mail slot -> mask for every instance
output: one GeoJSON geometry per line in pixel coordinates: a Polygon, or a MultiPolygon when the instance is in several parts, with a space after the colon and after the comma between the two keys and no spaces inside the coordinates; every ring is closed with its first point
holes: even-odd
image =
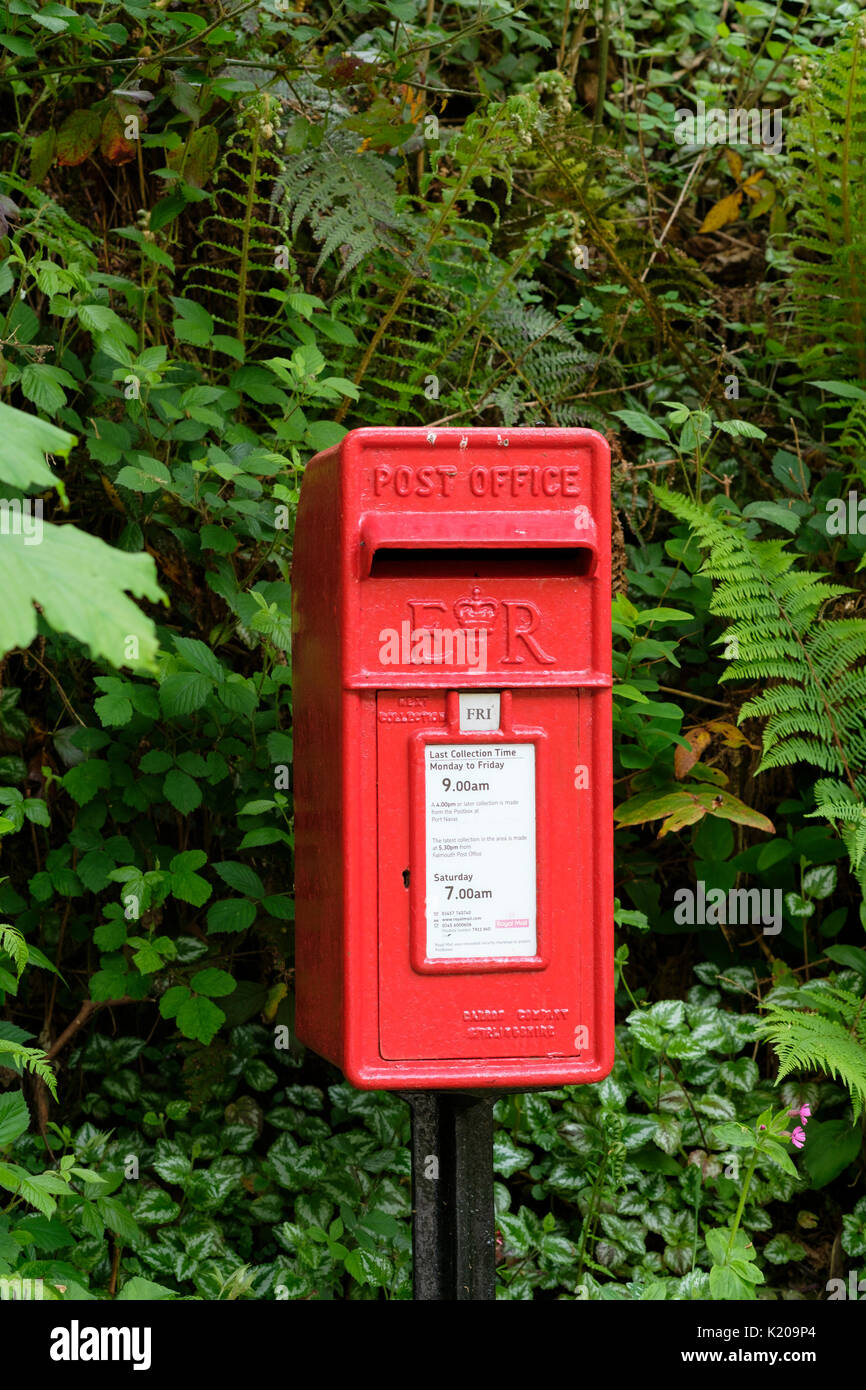
{"type": "Polygon", "coordinates": [[[367,1089],[526,1089],[600,1080],[613,1063],[613,937],[609,450],[601,435],[584,429],[487,429],[363,428],[308,463],[301,488],[293,562],[293,651],[296,934],[296,1030],[300,1040],[339,1066],[356,1086],[367,1089]]]}

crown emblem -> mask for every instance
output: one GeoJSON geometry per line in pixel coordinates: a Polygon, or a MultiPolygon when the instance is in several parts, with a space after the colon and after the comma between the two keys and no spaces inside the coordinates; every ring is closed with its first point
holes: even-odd
{"type": "Polygon", "coordinates": [[[474,586],[469,597],[458,600],[454,606],[454,612],[461,627],[466,628],[493,630],[499,602],[491,598],[482,598],[480,587],[474,586]]]}

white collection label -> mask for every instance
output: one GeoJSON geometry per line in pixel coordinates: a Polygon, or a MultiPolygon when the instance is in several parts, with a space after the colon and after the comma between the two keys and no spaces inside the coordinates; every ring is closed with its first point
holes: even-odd
{"type": "Polygon", "coordinates": [[[501,701],[498,693],[459,692],[459,733],[495,732],[499,730],[501,701]]]}
{"type": "Polygon", "coordinates": [[[532,743],[478,744],[426,744],[425,750],[427,958],[468,958],[534,956],[537,950],[535,787],[535,748],[532,743]]]}

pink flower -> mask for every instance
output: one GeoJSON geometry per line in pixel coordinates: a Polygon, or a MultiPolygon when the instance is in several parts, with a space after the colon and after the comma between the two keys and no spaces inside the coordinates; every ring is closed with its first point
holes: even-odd
{"type": "Polygon", "coordinates": [[[787,1112],[789,1116],[799,1116],[804,1126],[807,1122],[811,1115],[811,1108],[809,1104],[803,1104],[801,1107],[792,1109],[787,1112]]]}
{"type": "Polygon", "coordinates": [[[801,1126],[796,1126],[790,1135],[791,1141],[795,1147],[800,1148],[804,1146],[806,1138],[805,1129],[801,1126]]]}

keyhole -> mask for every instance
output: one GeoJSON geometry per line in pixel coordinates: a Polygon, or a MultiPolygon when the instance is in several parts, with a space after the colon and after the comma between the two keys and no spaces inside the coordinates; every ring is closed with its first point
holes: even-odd
{"type": "Polygon", "coordinates": [[[407,868],[402,871],[402,877],[404,886],[408,891],[410,884],[410,870],[407,868]]]}

